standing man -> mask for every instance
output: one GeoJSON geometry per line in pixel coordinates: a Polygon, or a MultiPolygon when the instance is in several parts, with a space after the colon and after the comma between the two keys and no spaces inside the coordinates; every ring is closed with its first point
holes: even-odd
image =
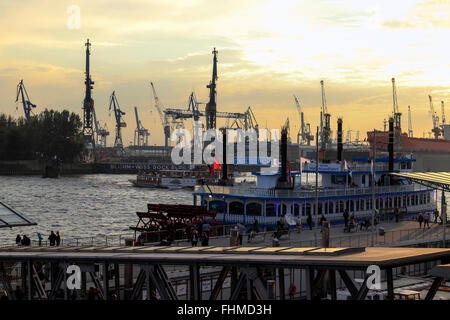
{"type": "Polygon", "coordinates": [[[425,226],[429,226],[427,227],[430,228],[429,223],[430,216],[429,212],[425,212],[424,219],[424,228],[425,230],[425,226]]]}
{"type": "Polygon", "coordinates": [[[309,226],[310,230],[312,230],[312,218],[310,213],[308,213],[307,222],[307,223],[309,226]]]}
{"type": "Polygon", "coordinates": [[[343,215],[344,219],[345,229],[349,228],[348,227],[348,223],[349,217],[348,209],[345,209],[343,215]]]}

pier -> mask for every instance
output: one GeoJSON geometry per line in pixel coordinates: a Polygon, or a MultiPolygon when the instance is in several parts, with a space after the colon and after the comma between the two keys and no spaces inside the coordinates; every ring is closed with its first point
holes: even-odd
{"type": "MultiPolygon", "coordinates": [[[[231,277],[231,283],[228,300],[247,299],[275,299],[275,286],[279,289],[279,299],[286,300],[285,270],[300,270],[305,273],[305,281],[306,291],[303,299],[316,299],[325,291],[331,295],[331,299],[336,299],[336,280],[342,281],[354,300],[364,300],[368,292],[367,282],[370,275],[365,272],[369,266],[378,266],[387,283],[387,300],[394,299],[394,285],[393,270],[421,263],[437,265],[444,265],[450,263],[450,249],[426,248],[330,248],[308,247],[229,247],[147,246],[133,247],[90,246],[86,247],[6,247],[0,249],[1,272],[1,280],[8,293],[12,293],[13,289],[7,270],[11,265],[20,264],[20,278],[15,280],[21,283],[28,300],[71,299],[66,284],[71,272],[67,273],[68,266],[75,265],[81,269],[81,285],[77,295],[78,299],[86,297],[88,274],[100,298],[106,300],[112,299],[112,292],[120,299],[155,299],[156,295],[165,300],[175,300],[179,299],[166,270],[167,266],[183,267],[189,270],[185,296],[189,300],[217,300],[226,278],[231,277]],[[201,275],[206,268],[215,268],[220,271],[209,291],[208,297],[202,294],[201,275]],[[355,283],[349,275],[351,271],[360,273],[363,277],[362,285],[355,283]],[[40,266],[45,266],[47,275],[43,276],[36,268],[36,262],[40,266]],[[133,268],[138,271],[137,276],[133,276],[133,268]]],[[[434,288],[442,282],[443,276],[435,274],[432,287],[425,299],[432,299],[435,293],[434,288]]]]}

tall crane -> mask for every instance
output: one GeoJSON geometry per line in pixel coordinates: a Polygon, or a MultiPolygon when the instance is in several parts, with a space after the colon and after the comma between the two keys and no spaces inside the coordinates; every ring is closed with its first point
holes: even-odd
{"type": "Polygon", "coordinates": [[[322,79],[320,82],[321,86],[322,100],[322,107],[320,123],[321,127],[320,133],[322,146],[321,145],[322,150],[326,150],[330,143],[331,130],[330,119],[331,121],[331,116],[328,112],[325,94],[324,83],[322,79]]]}
{"type": "Polygon", "coordinates": [[[160,117],[161,123],[163,127],[164,133],[164,143],[165,147],[168,147],[168,142],[170,138],[170,125],[167,117],[163,112],[163,108],[160,103],[159,99],[156,93],[156,91],[154,87],[153,82],[151,82],[151,85],[155,103],[155,107],[157,110],[160,117]]]}
{"type": "Polygon", "coordinates": [[[95,144],[103,148],[106,148],[106,137],[110,134],[108,130],[107,129],[106,122],[104,127],[101,127],[98,120],[97,119],[95,109],[94,107],[93,112],[93,118],[95,126],[95,144]]]}
{"type": "Polygon", "coordinates": [[[86,50],[85,77],[85,96],[83,106],[83,134],[86,146],[89,148],[95,148],[94,134],[93,127],[92,115],[94,107],[94,101],[92,98],[92,91],[94,83],[91,79],[90,72],[90,48],[91,44],[88,38],[86,44],[85,42],[86,50]]]}
{"type": "Polygon", "coordinates": [[[446,124],[445,112],[444,105],[444,101],[441,101],[441,108],[442,120],[442,124],[446,124]]]}
{"type": "Polygon", "coordinates": [[[392,78],[392,97],[394,108],[393,116],[394,118],[394,131],[396,136],[399,137],[402,132],[402,115],[398,110],[397,91],[395,88],[395,78],[392,78]]]}
{"type": "Polygon", "coordinates": [[[301,108],[298,100],[296,96],[294,95],[293,94],[297,108],[300,118],[300,129],[298,133],[297,134],[297,144],[305,144],[310,145],[310,143],[314,138],[310,131],[310,124],[308,123],[305,124],[303,111],[301,111],[301,108]]]}
{"type": "Polygon", "coordinates": [[[433,127],[432,131],[434,134],[434,138],[437,139],[438,139],[441,134],[441,130],[439,127],[439,118],[436,113],[434,109],[431,95],[429,95],[430,107],[430,112],[432,117],[433,127]]]}
{"type": "Polygon", "coordinates": [[[408,137],[413,137],[412,123],[411,112],[410,106],[408,104],[408,137]]]}
{"type": "Polygon", "coordinates": [[[110,98],[109,111],[113,107],[116,123],[116,133],[114,147],[123,150],[123,144],[122,140],[121,129],[122,127],[126,127],[126,123],[122,121],[122,116],[125,115],[125,112],[121,111],[120,108],[118,101],[115,94],[114,90],[112,94],[111,94],[110,98]]]}
{"type": "Polygon", "coordinates": [[[137,125],[134,136],[134,145],[137,146],[148,146],[148,138],[150,134],[147,129],[144,128],[139,118],[137,108],[135,105],[134,110],[135,110],[136,122],[137,125]]]}
{"type": "Polygon", "coordinates": [[[217,54],[218,52],[215,47],[212,53],[213,53],[213,64],[212,79],[207,87],[209,90],[209,101],[206,105],[205,111],[206,115],[206,129],[216,129],[216,93],[217,95],[216,88],[216,80],[218,79],[217,72],[217,54]]]}
{"type": "Polygon", "coordinates": [[[31,116],[31,112],[32,108],[36,108],[36,105],[30,102],[30,99],[22,79],[17,86],[17,90],[16,101],[17,103],[20,95],[23,106],[24,111],[26,120],[29,121],[31,116]]]}

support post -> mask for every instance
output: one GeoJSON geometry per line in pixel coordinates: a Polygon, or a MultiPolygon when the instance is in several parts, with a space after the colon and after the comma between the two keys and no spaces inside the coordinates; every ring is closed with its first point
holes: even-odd
{"type": "Polygon", "coordinates": [[[190,299],[196,301],[197,301],[201,300],[201,296],[200,277],[199,266],[195,263],[189,266],[190,272],[190,299]]]}
{"type": "Polygon", "coordinates": [[[328,270],[329,276],[329,282],[330,288],[331,300],[337,300],[337,296],[336,281],[336,274],[335,270],[330,270],[332,269],[328,270]]]}
{"type": "Polygon", "coordinates": [[[278,274],[279,286],[280,300],[285,300],[285,279],[284,268],[278,268],[278,274]]]}
{"type": "Polygon", "coordinates": [[[436,277],[433,282],[431,287],[428,292],[425,298],[425,300],[433,300],[434,297],[440,285],[443,280],[444,279],[440,277],[436,277]]]}
{"type": "Polygon", "coordinates": [[[387,290],[387,300],[393,300],[394,298],[393,278],[392,268],[387,268],[389,269],[386,269],[387,290]]]}

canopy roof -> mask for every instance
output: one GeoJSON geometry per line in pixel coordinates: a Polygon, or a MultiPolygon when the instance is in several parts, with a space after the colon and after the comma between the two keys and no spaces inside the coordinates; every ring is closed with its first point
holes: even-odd
{"type": "Polygon", "coordinates": [[[22,214],[21,214],[9,207],[5,204],[1,202],[0,203],[0,228],[10,227],[25,226],[37,225],[37,223],[33,222],[26,217],[22,214]]]}
{"type": "Polygon", "coordinates": [[[443,189],[446,191],[450,191],[450,172],[400,172],[398,173],[389,173],[392,175],[407,178],[417,183],[438,189],[442,190],[443,189]]]}

